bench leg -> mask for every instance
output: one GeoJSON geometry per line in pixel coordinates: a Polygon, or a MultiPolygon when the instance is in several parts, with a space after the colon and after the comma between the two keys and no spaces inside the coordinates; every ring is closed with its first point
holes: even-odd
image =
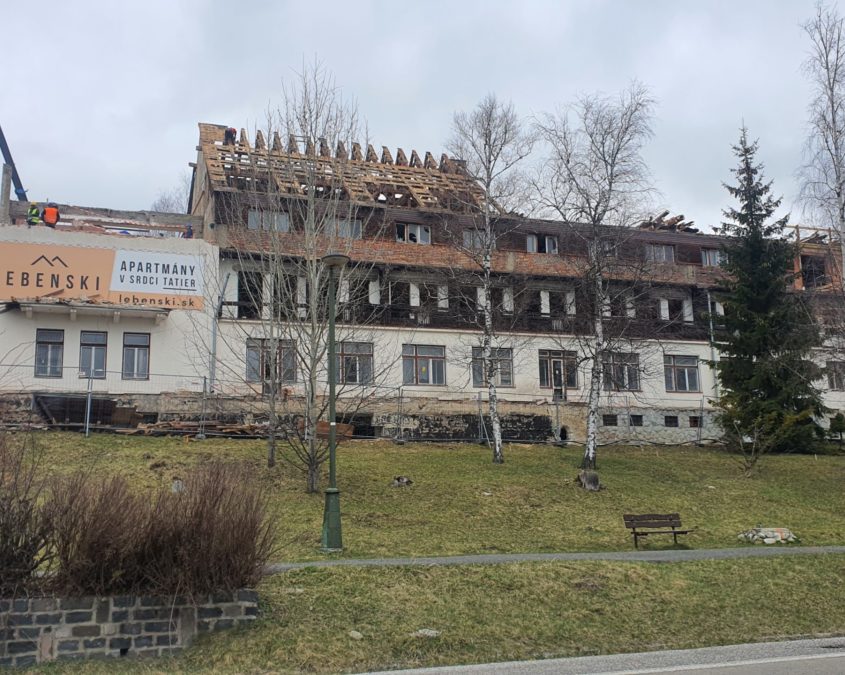
{"type": "Polygon", "coordinates": [[[633,531],[633,536],[635,545],[635,549],[638,549],[638,533],[634,532],[633,531]]]}
{"type": "Polygon", "coordinates": [[[678,542],[677,538],[677,534],[675,533],[673,533],[673,537],[674,543],[676,546],[678,542]]]}

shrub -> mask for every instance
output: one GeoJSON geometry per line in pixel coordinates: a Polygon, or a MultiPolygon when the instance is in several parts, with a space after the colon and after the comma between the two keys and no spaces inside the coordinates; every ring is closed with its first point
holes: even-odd
{"type": "Polygon", "coordinates": [[[13,437],[4,433],[0,435],[0,597],[31,590],[38,586],[41,578],[37,573],[48,567],[53,554],[51,524],[40,505],[45,483],[38,470],[41,453],[31,435],[13,437]]]}
{"type": "Polygon", "coordinates": [[[57,481],[53,488],[48,508],[55,529],[57,561],[54,589],[62,594],[121,594],[198,595],[255,585],[274,548],[274,531],[266,516],[266,499],[254,480],[242,467],[215,462],[189,470],[179,493],[162,488],[152,495],[135,495],[121,477],[96,480],[85,474],[77,474],[57,481]]]}

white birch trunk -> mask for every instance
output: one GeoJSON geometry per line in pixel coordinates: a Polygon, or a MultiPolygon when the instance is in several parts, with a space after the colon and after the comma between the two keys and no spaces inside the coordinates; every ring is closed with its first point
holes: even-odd
{"type": "Polygon", "coordinates": [[[582,467],[586,469],[596,469],[596,454],[598,438],[598,418],[603,375],[602,355],[605,348],[603,319],[604,307],[606,299],[597,248],[599,244],[595,239],[590,246],[591,263],[594,271],[594,286],[593,290],[595,297],[593,305],[594,337],[590,383],[590,387],[588,399],[587,434],[582,467]]]}

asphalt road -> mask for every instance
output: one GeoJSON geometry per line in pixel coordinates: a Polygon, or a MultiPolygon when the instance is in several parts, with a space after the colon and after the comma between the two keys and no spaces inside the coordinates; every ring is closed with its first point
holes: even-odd
{"type": "MultiPolygon", "coordinates": [[[[641,675],[652,673],[682,673],[692,675],[843,675],[845,671],[845,637],[736,645],[696,649],[528,661],[394,671],[388,672],[393,675],[397,673],[413,673],[417,675],[474,675],[478,674],[493,675],[641,675]]],[[[389,675],[384,671],[373,675],[389,675]]]]}

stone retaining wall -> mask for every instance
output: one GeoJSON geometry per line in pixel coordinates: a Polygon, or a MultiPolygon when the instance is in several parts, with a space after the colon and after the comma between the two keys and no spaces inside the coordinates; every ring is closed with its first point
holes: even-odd
{"type": "Polygon", "coordinates": [[[258,616],[257,593],[251,590],[241,590],[234,593],[221,593],[201,598],[195,603],[183,597],[170,598],[135,596],[60,598],[45,597],[0,599],[0,666],[29,666],[53,660],[122,657],[130,656],[153,657],[175,654],[190,645],[197,633],[221,630],[249,623],[258,616]]]}

